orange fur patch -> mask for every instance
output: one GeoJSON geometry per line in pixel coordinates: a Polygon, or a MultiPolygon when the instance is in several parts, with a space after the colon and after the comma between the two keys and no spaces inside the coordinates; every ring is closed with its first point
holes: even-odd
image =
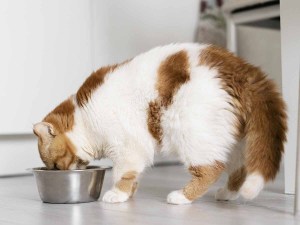
{"type": "Polygon", "coordinates": [[[215,164],[213,165],[201,166],[192,166],[188,169],[192,175],[192,180],[184,187],[183,192],[184,196],[191,201],[196,199],[197,198],[202,196],[208,189],[219,177],[225,168],[224,164],[220,162],[215,162],[215,164]]]}
{"type": "Polygon", "coordinates": [[[53,137],[45,135],[44,137],[39,137],[39,150],[41,158],[48,168],[53,168],[57,167],[59,169],[64,170],[68,169],[71,164],[77,162],[78,158],[75,154],[75,149],[73,145],[64,133],[73,129],[74,123],[74,117],[75,107],[71,99],[67,99],[59,105],[45,117],[43,121],[49,123],[53,126],[55,135],[53,137]]]}
{"type": "Polygon", "coordinates": [[[75,109],[74,104],[73,104],[71,99],[67,99],[59,105],[51,112],[45,117],[43,121],[52,124],[55,129],[56,134],[57,133],[63,133],[69,131],[73,128],[74,122],[74,113],[75,109]]]}
{"type": "Polygon", "coordinates": [[[224,49],[214,46],[209,46],[201,52],[200,56],[200,60],[199,64],[207,66],[218,70],[220,80],[223,88],[232,98],[232,102],[230,103],[234,105],[237,125],[236,123],[237,130],[235,134],[238,140],[244,136],[244,133],[247,109],[246,108],[246,99],[247,97],[245,91],[244,91],[247,85],[248,74],[255,68],[229,52],[224,49]]]}
{"type": "Polygon", "coordinates": [[[182,84],[186,83],[190,79],[189,72],[189,64],[187,52],[182,50],[166,58],[161,64],[158,70],[158,76],[156,86],[159,96],[155,101],[149,103],[148,114],[148,127],[149,131],[155,139],[159,142],[161,141],[162,131],[160,121],[162,108],[166,109],[172,103],[173,97],[182,84]]]}
{"type": "Polygon", "coordinates": [[[54,137],[39,137],[38,143],[40,156],[42,160],[49,169],[58,168],[56,169],[64,170],[69,169],[70,165],[74,163],[80,163],[81,160],[75,155],[75,148],[71,142],[67,137],[65,134],[59,134],[54,137]]]}
{"type": "Polygon", "coordinates": [[[123,192],[127,193],[131,196],[133,195],[136,190],[137,186],[137,182],[136,181],[138,173],[135,171],[128,171],[130,172],[126,172],[116,184],[116,187],[123,192]]]}
{"type": "Polygon", "coordinates": [[[162,107],[160,103],[155,101],[156,102],[151,102],[149,103],[148,114],[148,119],[147,121],[148,125],[148,129],[149,131],[155,139],[159,142],[161,142],[162,133],[161,122],[160,123],[161,117],[161,107],[162,107]]]}
{"type": "Polygon", "coordinates": [[[228,181],[227,186],[230,191],[235,191],[235,192],[239,191],[240,188],[244,182],[247,174],[246,173],[245,167],[241,167],[241,168],[235,171],[231,174],[230,175],[228,181]]]}
{"type": "Polygon", "coordinates": [[[65,170],[69,169],[70,165],[77,162],[77,157],[75,154],[75,149],[73,145],[67,137],[63,134],[56,137],[55,138],[51,144],[48,150],[50,151],[50,156],[51,154],[52,161],[57,168],[61,170],[65,170]]]}
{"type": "Polygon", "coordinates": [[[77,104],[81,107],[82,107],[87,103],[91,96],[94,90],[99,86],[103,84],[105,77],[107,74],[112,72],[119,67],[131,61],[131,59],[130,59],[121,63],[103,67],[94,72],[87,78],[83,84],[79,89],[77,92],[76,97],[77,104]]]}
{"type": "Polygon", "coordinates": [[[117,68],[117,64],[115,65],[103,67],[98,70],[97,71],[92,73],[85,81],[82,86],[81,86],[77,92],[76,97],[77,104],[81,107],[83,107],[88,101],[91,96],[92,92],[100,85],[104,82],[105,75],[111,72],[116,68],[117,68]]]}
{"type": "Polygon", "coordinates": [[[236,136],[238,140],[246,135],[247,144],[246,151],[246,169],[247,173],[258,172],[263,175],[266,181],[274,179],[279,169],[282,155],[284,148],[284,142],[286,141],[287,121],[286,108],[281,96],[278,91],[276,85],[270,80],[266,78],[266,76],[260,69],[249,64],[224,49],[214,46],[210,46],[201,52],[200,57],[200,65],[204,65],[217,70],[224,89],[232,98],[231,104],[234,106],[236,118],[236,136]]]}

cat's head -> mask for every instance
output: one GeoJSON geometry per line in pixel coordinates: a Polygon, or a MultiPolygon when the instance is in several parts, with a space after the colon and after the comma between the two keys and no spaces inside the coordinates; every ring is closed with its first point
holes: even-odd
{"type": "Polygon", "coordinates": [[[41,159],[44,163],[48,169],[58,169],[62,170],[75,169],[81,169],[85,168],[88,162],[81,159],[77,156],[75,147],[71,140],[67,137],[67,132],[73,129],[72,128],[74,123],[74,106],[71,100],[67,100],[54,109],[52,112],[47,115],[43,121],[34,125],[33,130],[34,134],[38,137],[38,147],[41,159]]]}

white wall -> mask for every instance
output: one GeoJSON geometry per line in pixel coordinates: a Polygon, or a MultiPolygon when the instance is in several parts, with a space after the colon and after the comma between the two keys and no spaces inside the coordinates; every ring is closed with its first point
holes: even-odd
{"type": "Polygon", "coordinates": [[[172,42],[187,42],[193,40],[197,20],[198,0],[183,1],[179,0],[125,0],[53,0],[49,1],[35,0],[0,0],[0,7],[0,97],[1,106],[0,115],[0,175],[23,173],[26,168],[42,165],[38,153],[36,139],[31,133],[32,124],[40,120],[56,105],[75,91],[92,70],[109,63],[115,63],[131,57],[152,47],[172,42]]]}
{"type": "Polygon", "coordinates": [[[39,157],[37,146],[37,142],[36,137],[31,134],[24,134],[20,135],[0,135],[0,152],[1,156],[0,161],[0,176],[5,175],[17,174],[21,174],[25,173],[28,168],[43,166],[43,164],[39,157]]]}
{"type": "Polygon", "coordinates": [[[91,8],[90,1],[82,0],[53,0],[49,1],[33,0],[1,0],[0,5],[0,26],[1,30],[0,41],[0,100],[1,104],[0,117],[0,175],[23,173],[26,168],[42,165],[38,155],[36,138],[32,134],[32,124],[39,121],[56,105],[75,91],[92,70],[92,55],[91,8]]]}
{"type": "Polygon", "coordinates": [[[91,21],[89,1],[81,0],[66,0],[62,1],[58,0],[45,1],[37,0],[2,0],[0,3],[0,25],[1,29],[0,42],[0,60],[1,64],[0,69],[0,99],[1,105],[0,130],[0,134],[28,133],[32,131],[32,123],[36,122],[44,117],[46,113],[61,101],[75,91],[82,82],[86,75],[90,73],[92,69],[91,34],[91,21]]]}
{"type": "Polygon", "coordinates": [[[267,74],[269,78],[275,81],[280,89],[282,84],[281,63],[281,48],[280,29],[273,29],[254,26],[244,25],[237,25],[236,29],[237,37],[237,55],[245,59],[249,62],[260,67],[267,74]]]}
{"type": "Polygon", "coordinates": [[[288,126],[289,128],[287,136],[288,140],[285,146],[285,193],[295,193],[295,182],[296,160],[297,136],[298,107],[299,89],[300,57],[300,27],[299,23],[300,19],[300,1],[296,0],[291,1],[280,1],[281,25],[281,38],[282,60],[282,82],[283,96],[286,101],[288,109],[288,126]]]}
{"type": "Polygon", "coordinates": [[[92,0],[92,4],[94,19],[93,18],[95,49],[95,66],[96,68],[102,65],[119,62],[132,57],[153,47],[174,42],[188,42],[193,41],[198,16],[199,0],[190,0],[186,1],[178,0],[113,0],[92,0]]]}

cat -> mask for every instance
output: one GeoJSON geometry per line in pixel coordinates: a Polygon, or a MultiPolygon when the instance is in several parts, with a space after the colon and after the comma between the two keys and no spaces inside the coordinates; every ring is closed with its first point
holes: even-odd
{"type": "Polygon", "coordinates": [[[286,139],[287,123],[285,104],[274,83],[258,68],[251,65],[224,49],[211,45],[191,43],[182,43],[158,47],[120,64],[103,67],[90,75],[76,93],[60,104],[39,123],[35,124],[33,130],[38,137],[38,145],[40,156],[48,169],[72,170],[85,168],[91,160],[107,157],[113,161],[113,187],[103,195],[103,201],[111,203],[123,202],[129,199],[136,191],[138,178],[145,168],[152,165],[155,153],[169,154],[174,152],[190,172],[192,177],[189,183],[182,189],[171,192],[167,197],[167,202],[171,204],[187,204],[202,196],[225,170],[229,176],[227,184],[216,192],[216,200],[234,200],[240,195],[247,199],[254,199],[263,188],[265,183],[274,179],[279,169],[286,139]]]}

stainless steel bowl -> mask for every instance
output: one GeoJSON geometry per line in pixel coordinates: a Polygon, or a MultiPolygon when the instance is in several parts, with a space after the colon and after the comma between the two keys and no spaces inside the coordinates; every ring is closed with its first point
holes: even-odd
{"type": "Polygon", "coordinates": [[[38,189],[40,197],[43,202],[50,203],[79,203],[97,201],[100,195],[103,183],[106,168],[95,166],[89,166],[83,170],[48,170],[44,167],[34,168],[30,169],[33,173],[36,179],[38,189]]]}

